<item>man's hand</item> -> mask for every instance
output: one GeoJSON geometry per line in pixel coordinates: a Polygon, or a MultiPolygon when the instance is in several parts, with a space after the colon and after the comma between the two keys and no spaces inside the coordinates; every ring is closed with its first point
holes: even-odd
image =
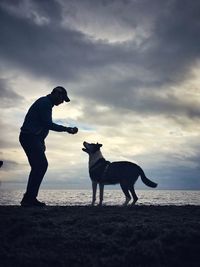
{"type": "Polygon", "coordinates": [[[67,132],[71,134],[76,134],[78,132],[78,128],[76,127],[67,127],[67,132]]]}

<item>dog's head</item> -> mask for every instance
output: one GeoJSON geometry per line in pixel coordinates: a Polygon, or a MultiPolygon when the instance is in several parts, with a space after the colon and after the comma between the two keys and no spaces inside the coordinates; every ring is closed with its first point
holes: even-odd
{"type": "Polygon", "coordinates": [[[91,143],[89,143],[84,141],[83,144],[84,148],[82,148],[83,151],[89,154],[93,154],[97,151],[99,151],[102,146],[102,144],[96,143],[97,144],[91,143]]]}

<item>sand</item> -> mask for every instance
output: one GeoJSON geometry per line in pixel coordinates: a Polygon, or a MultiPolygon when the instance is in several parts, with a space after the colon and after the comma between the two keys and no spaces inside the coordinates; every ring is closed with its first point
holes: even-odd
{"type": "Polygon", "coordinates": [[[36,267],[43,266],[88,266],[113,266],[117,267],[128,266],[200,266],[200,206],[150,206],[120,207],[103,207],[75,206],[36,208],[24,208],[17,206],[0,206],[0,266],[4,267],[9,266],[15,267],[32,266],[36,267]]]}

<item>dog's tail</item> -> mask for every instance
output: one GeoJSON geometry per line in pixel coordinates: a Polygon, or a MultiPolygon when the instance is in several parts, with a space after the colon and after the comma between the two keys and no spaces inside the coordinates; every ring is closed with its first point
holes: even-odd
{"type": "Polygon", "coordinates": [[[140,173],[140,175],[143,183],[148,186],[153,188],[157,187],[157,183],[154,182],[147,178],[143,170],[141,168],[140,173]]]}

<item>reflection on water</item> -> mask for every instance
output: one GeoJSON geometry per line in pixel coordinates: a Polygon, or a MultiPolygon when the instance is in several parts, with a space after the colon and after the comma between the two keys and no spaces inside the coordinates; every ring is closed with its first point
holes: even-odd
{"type": "MultiPolygon", "coordinates": [[[[200,205],[200,191],[162,190],[136,190],[139,199],[136,205],[200,205]]],[[[47,205],[60,205],[64,206],[69,205],[89,205],[91,201],[92,190],[40,190],[38,198],[42,201],[46,202],[47,205]]],[[[0,189],[0,205],[19,205],[19,204],[24,192],[23,190],[10,190],[0,189]]],[[[104,195],[104,204],[109,205],[121,205],[124,200],[124,196],[121,190],[105,190],[104,195]]]]}

